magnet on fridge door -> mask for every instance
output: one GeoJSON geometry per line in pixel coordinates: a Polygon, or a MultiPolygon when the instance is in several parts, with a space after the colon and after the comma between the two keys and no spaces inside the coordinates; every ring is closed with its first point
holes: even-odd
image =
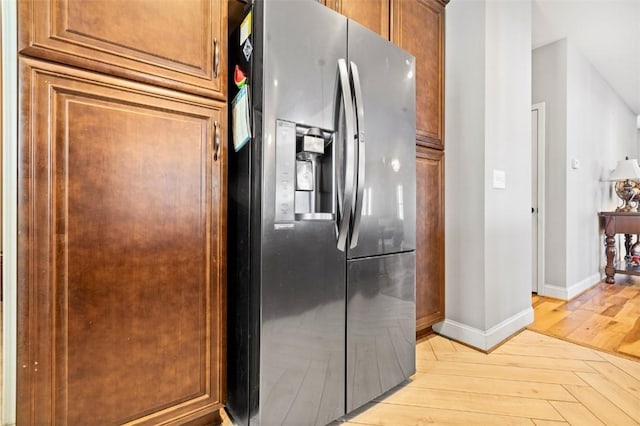
{"type": "Polygon", "coordinates": [[[234,75],[234,82],[239,89],[240,89],[245,86],[247,82],[247,78],[246,75],[242,69],[237,65],[235,66],[234,75]]]}

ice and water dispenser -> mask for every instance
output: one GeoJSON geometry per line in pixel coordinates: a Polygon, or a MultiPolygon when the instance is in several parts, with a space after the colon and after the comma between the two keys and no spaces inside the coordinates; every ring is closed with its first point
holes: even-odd
{"type": "Polygon", "coordinates": [[[333,220],[335,216],[335,148],[333,133],[316,127],[310,127],[299,123],[277,120],[276,131],[276,193],[275,201],[276,205],[275,220],[276,224],[291,224],[295,221],[310,220],[333,220]]]}

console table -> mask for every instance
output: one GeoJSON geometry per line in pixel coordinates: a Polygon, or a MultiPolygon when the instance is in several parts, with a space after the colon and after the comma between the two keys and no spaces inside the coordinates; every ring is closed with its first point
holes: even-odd
{"type": "Polygon", "coordinates": [[[640,275],[640,268],[637,267],[627,266],[628,256],[631,244],[631,234],[640,234],[640,213],[634,212],[600,212],[598,214],[603,225],[605,237],[605,248],[606,260],[605,273],[606,277],[605,282],[611,284],[615,282],[614,277],[615,273],[619,273],[635,275],[640,275]],[[615,234],[625,234],[625,246],[626,252],[625,261],[616,262],[615,234]]]}

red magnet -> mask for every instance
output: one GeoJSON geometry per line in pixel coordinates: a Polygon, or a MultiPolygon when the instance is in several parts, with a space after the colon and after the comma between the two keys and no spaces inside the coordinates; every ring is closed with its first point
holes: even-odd
{"type": "Polygon", "coordinates": [[[236,85],[238,88],[242,88],[247,82],[247,78],[245,74],[240,68],[237,64],[235,67],[234,76],[234,81],[236,85]]]}

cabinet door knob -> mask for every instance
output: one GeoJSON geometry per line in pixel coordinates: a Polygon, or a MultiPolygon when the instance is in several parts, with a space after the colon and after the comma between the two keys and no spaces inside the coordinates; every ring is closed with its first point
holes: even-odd
{"type": "Polygon", "coordinates": [[[214,78],[218,78],[219,60],[219,43],[217,39],[218,38],[214,38],[214,61],[213,74],[214,78]]]}

